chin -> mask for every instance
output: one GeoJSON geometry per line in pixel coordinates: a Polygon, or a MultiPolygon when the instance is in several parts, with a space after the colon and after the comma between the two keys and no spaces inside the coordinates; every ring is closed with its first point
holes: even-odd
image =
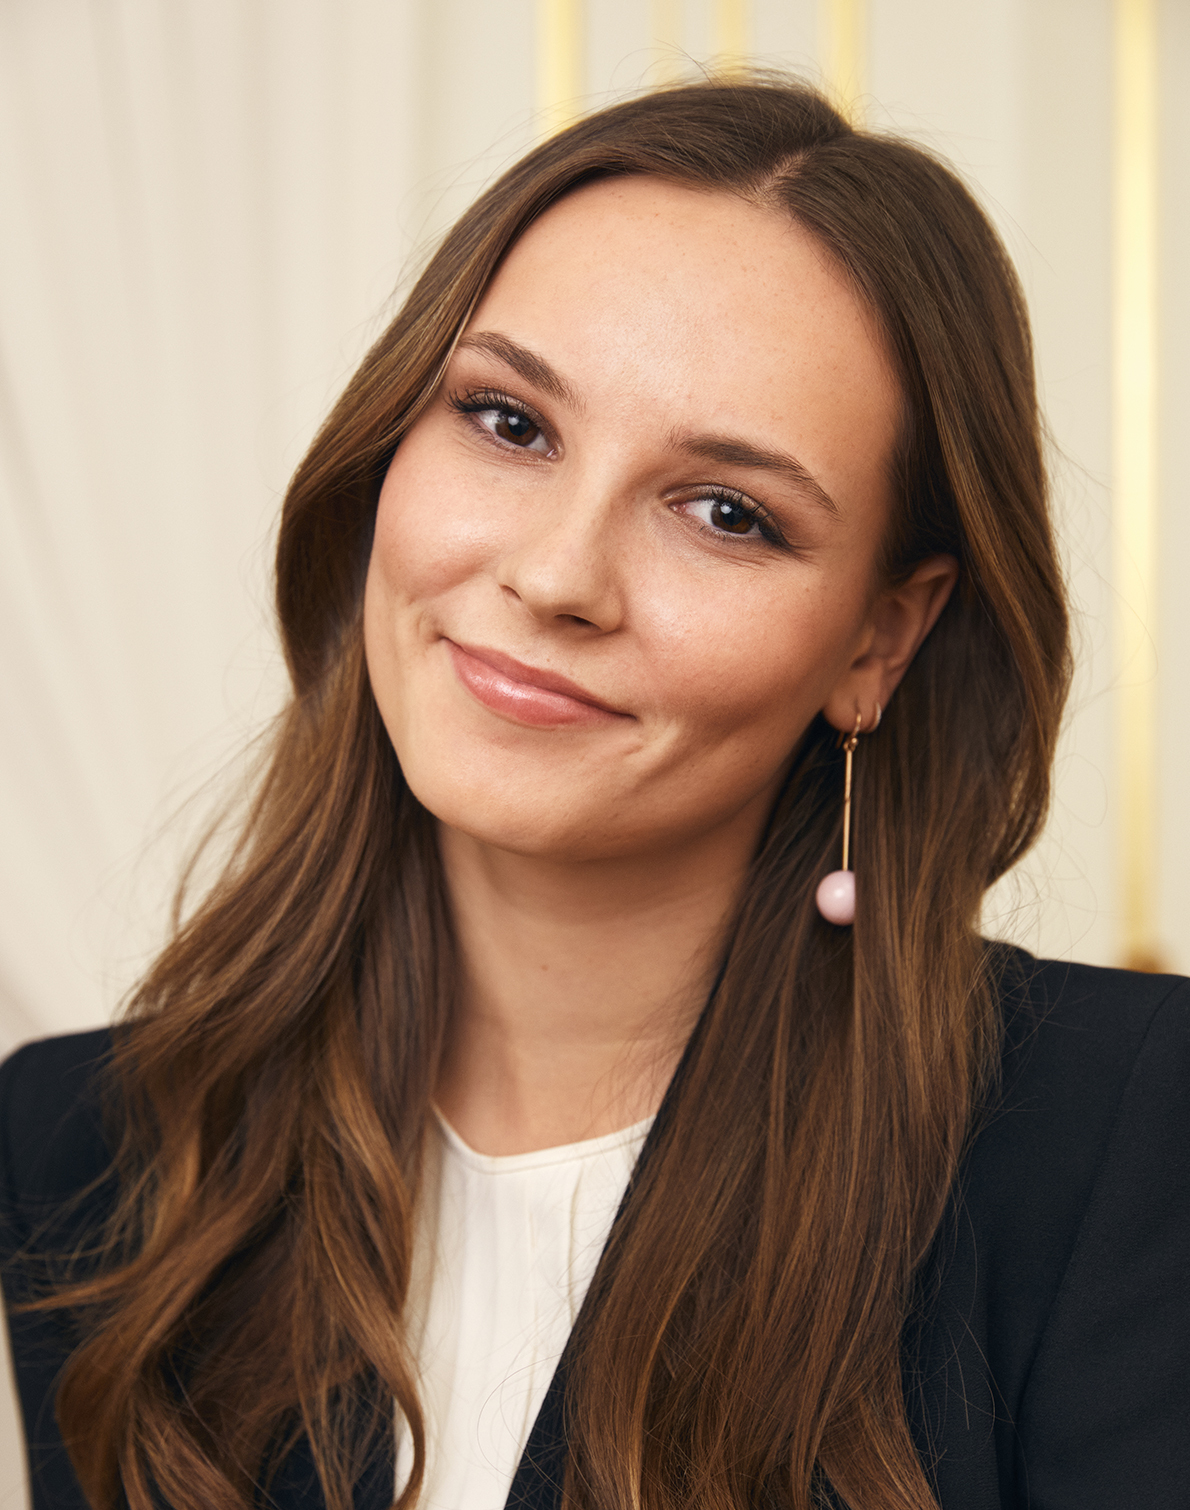
{"type": "Polygon", "coordinates": [[[440,811],[429,809],[442,827],[463,836],[484,848],[536,860],[568,865],[618,859],[634,854],[649,843],[629,834],[610,832],[607,824],[568,819],[563,815],[552,814],[549,823],[543,823],[540,815],[494,807],[482,812],[460,805],[440,811]]]}
{"type": "Polygon", "coordinates": [[[496,849],[538,858],[587,859],[632,848],[632,842],[618,818],[628,794],[613,777],[623,752],[591,751],[566,736],[555,742],[550,735],[509,725],[495,728],[494,737],[477,737],[474,729],[459,726],[447,705],[434,713],[389,728],[406,783],[417,800],[440,824],[496,849]]]}
{"type": "Polygon", "coordinates": [[[443,827],[493,849],[537,859],[571,863],[618,858],[657,844],[657,835],[645,835],[618,815],[621,804],[610,795],[601,800],[591,789],[590,781],[542,781],[529,778],[513,783],[495,782],[487,772],[476,784],[464,780],[458,767],[444,779],[444,764],[437,763],[429,770],[412,761],[404,774],[414,796],[443,827]]]}

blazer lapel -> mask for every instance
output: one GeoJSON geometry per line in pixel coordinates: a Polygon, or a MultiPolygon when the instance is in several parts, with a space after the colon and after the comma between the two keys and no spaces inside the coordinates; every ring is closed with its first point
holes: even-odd
{"type": "MultiPolygon", "coordinates": [[[[676,1091],[691,1058],[696,1039],[700,1036],[706,1015],[705,1008],[688,1042],[639,1155],[609,1231],[609,1235],[571,1335],[552,1378],[511,1485],[504,1510],[561,1510],[567,1451],[565,1403],[569,1359],[575,1337],[591,1319],[606,1288],[614,1261],[611,1241],[622,1225],[631,1196],[667,1122],[676,1091]]],[[[722,975],[722,968],[709,997],[713,999],[722,975]]]]}
{"type": "Polygon", "coordinates": [[[565,1351],[552,1378],[541,1408],[533,1426],[506,1500],[506,1510],[560,1510],[567,1449],[564,1418],[564,1401],[566,1382],[566,1356],[565,1351]]]}
{"type": "MultiPolygon", "coordinates": [[[[506,1503],[507,1510],[560,1510],[566,1457],[564,1403],[566,1360],[565,1353],[553,1376],[516,1471],[506,1503]]],[[[326,1503],[316,1472],[308,1438],[303,1436],[292,1448],[271,1485],[267,1502],[272,1510],[326,1510],[326,1503]]],[[[356,1481],[353,1492],[353,1510],[390,1510],[394,1497],[396,1465],[394,1432],[386,1432],[366,1470],[356,1481]]]]}
{"type": "MultiPolygon", "coordinates": [[[[288,1454],[271,1483],[265,1504],[272,1510],[326,1510],[326,1501],[317,1475],[308,1437],[302,1436],[288,1454]]],[[[353,1510],[390,1510],[394,1500],[396,1464],[394,1431],[390,1428],[381,1438],[366,1469],[356,1481],[353,1490],[353,1510]]]]}
{"type": "MultiPolygon", "coordinates": [[[[705,1018],[705,1012],[689,1041],[645,1141],[612,1224],[607,1241],[573,1331],[549,1385],[515,1473],[504,1510],[561,1510],[563,1481],[566,1463],[565,1395],[570,1354],[574,1336],[591,1317],[606,1286],[614,1257],[610,1250],[613,1236],[620,1227],[632,1193],[661,1133],[677,1085],[683,1075],[705,1018]]],[[[291,1452],[273,1484],[271,1501],[276,1510],[326,1510],[307,1439],[302,1438],[291,1452]]],[[[374,1458],[354,1486],[353,1510],[388,1510],[394,1501],[396,1436],[391,1426],[377,1447],[374,1458]]]]}
{"type": "Polygon", "coordinates": [[[394,1500],[396,1467],[394,1434],[391,1430],[384,1439],[383,1450],[379,1451],[354,1487],[353,1500],[353,1510],[390,1510],[394,1500]]]}

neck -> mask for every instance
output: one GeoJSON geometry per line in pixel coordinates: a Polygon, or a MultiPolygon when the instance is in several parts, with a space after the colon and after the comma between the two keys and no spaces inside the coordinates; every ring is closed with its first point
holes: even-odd
{"type": "Polygon", "coordinates": [[[440,825],[440,843],[460,952],[461,989],[436,1097],[443,1114],[469,1145],[490,1155],[523,1152],[600,1136],[641,1120],[655,1112],[714,979],[725,927],[736,904],[758,836],[757,823],[716,831],[665,853],[576,863],[510,853],[440,825]]]}

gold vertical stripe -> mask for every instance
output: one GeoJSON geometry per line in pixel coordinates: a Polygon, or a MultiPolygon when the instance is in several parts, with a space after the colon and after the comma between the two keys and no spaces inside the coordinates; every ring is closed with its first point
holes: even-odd
{"type": "Polygon", "coordinates": [[[1156,692],[1148,639],[1155,622],[1157,563],[1157,274],[1158,198],[1157,45],[1155,0],[1115,0],[1115,69],[1113,195],[1113,569],[1116,607],[1115,646],[1120,869],[1126,964],[1153,969],[1158,951],[1154,916],[1156,845],[1156,692]]]}
{"type": "Polygon", "coordinates": [[[738,71],[746,67],[751,45],[751,20],[748,0],[714,0],[714,50],[720,66],[727,72],[738,71]]]}
{"type": "Polygon", "coordinates": [[[537,103],[540,135],[544,138],[553,134],[571,121],[580,107],[584,84],[583,33],[583,0],[537,0],[537,103]]]}
{"type": "Polygon", "coordinates": [[[862,102],[866,88],[867,0],[820,0],[821,61],[827,89],[838,106],[857,125],[862,117],[862,102]]]}

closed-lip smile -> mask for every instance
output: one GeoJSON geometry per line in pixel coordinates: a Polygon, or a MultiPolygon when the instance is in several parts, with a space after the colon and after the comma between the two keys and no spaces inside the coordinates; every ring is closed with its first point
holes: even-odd
{"type": "Polygon", "coordinates": [[[502,652],[486,647],[461,644],[446,638],[455,671],[463,685],[482,703],[493,711],[520,723],[539,727],[601,723],[633,716],[616,709],[566,677],[556,673],[532,667],[502,652]]]}

